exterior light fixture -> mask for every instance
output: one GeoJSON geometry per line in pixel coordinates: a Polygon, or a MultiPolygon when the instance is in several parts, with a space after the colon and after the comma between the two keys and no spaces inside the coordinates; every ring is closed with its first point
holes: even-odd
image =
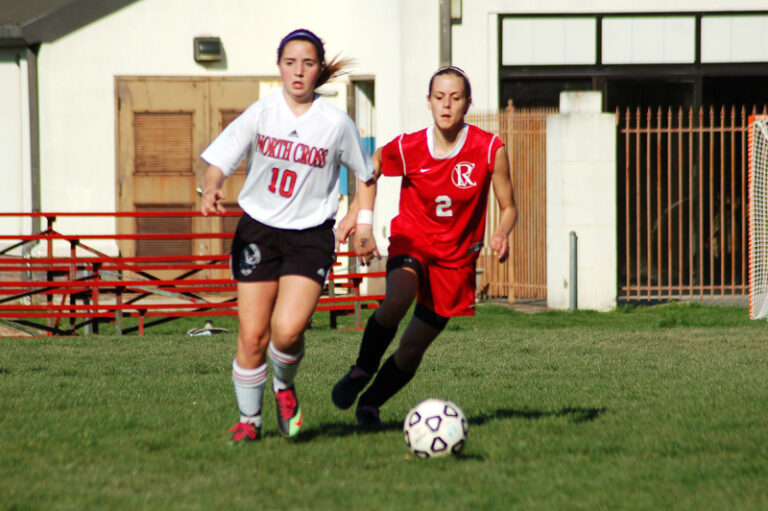
{"type": "Polygon", "coordinates": [[[450,0],[450,17],[452,23],[461,23],[462,19],[462,0],[450,0]]]}
{"type": "Polygon", "coordinates": [[[194,58],[196,62],[200,63],[217,62],[223,60],[224,51],[220,37],[194,37],[194,58]]]}

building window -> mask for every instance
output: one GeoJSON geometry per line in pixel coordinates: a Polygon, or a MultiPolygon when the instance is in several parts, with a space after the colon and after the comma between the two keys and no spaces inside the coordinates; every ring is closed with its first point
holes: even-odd
{"type": "Polygon", "coordinates": [[[596,63],[596,17],[519,17],[509,17],[502,20],[502,65],[583,65],[596,63]]]}

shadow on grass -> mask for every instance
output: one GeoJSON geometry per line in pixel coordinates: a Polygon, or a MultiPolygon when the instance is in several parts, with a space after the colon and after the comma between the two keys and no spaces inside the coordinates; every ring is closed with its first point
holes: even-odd
{"type": "Polygon", "coordinates": [[[520,410],[502,409],[468,418],[470,425],[482,425],[490,421],[494,420],[510,418],[518,418],[534,420],[552,417],[567,417],[571,422],[578,423],[589,422],[594,420],[604,413],[608,409],[604,408],[566,407],[556,411],[520,410]]]}
{"type": "MultiPolygon", "coordinates": [[[[551,411],[501,409],[478,415],[467,417],[471,426],[480,426],[492,421],[516,418],[520,419],[535,420],[556,417],[567,417],[572,423],[581,423],[593,421],[606,412],[606,408],[565,407],[559,410],[551,411]]],[[[324,437],[343,437],[351,435],[361,435],[391,431],[402,431],[402,422],[389,420],[382,423],[379,427],[362,429],[353,423],[328,423],[320,426],[303,429],[301,433],[294,441],[298,443],[308,442],[319,436],[324,437]]]]}

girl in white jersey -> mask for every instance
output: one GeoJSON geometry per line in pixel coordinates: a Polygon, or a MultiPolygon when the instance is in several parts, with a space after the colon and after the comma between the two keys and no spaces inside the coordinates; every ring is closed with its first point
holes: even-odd
{"type": "Polygon", "coordinates": [[[232,373],[240,420],[230,431],[232,443],[259,440],[262,426],[261,408],[268,375],[267,358],[271,361],[280,433],[288,437],[296,435],[302,424],[302,415],[294,384],[294,378],[304,352],[304,332],[319,298],[328,272],[334,260],[335,238],[333,228],[339,197],[338,191],[339,165],[344,164],[356,174],[358,188],[356,201],[361,205],[355,219],[345,219],[345,224],[355,224],[354,249],[365,265],[377,252],[371,227],[375,187],[372,164],[364,149],[355,125],[348,116],[318,96],[315,89],[339,73],[347,63],[336,59],[326,64],[322,41],[311,31],[300,29],[285,35],[278,48],[278,64],[283,84],[282,90],[253,104],[227,127],[201,155],[209,165],[205,174],[202,207],[203,215],[224,212],[222,184],[244,157],[248,158],[247,176],[237,202],[244,212],[238,224],[232,246],[231,264],[234,277],[237,281],[239,331],[232,373]]]}

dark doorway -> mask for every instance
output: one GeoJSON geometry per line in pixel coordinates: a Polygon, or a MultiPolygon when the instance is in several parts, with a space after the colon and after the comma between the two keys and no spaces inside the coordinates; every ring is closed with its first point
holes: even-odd
{"type": "Polygon", "coordinates": [[[515,107],[521,108],[540,107],[559,107],[559,93],[568,90],[573,91],[588,90],[592,89],[592,79],[584,78],[550,79],[535,79],[503,80],[500,98],[501,102],[500,108],[506,107],[509,99],[513,100],[515,107]]]}
{"type": "Polygon", "coordinates": [[[628,106],[645,108],[650,107],[689,107],[694,105],[695,80],[681,80],[637,79],[610,79],[605,81],[605,110],[611,112],[618,108],[624,108],[628,106]]]}
{"type": "Polygon", "coordinates": [[[761,106],[768,103],[768,76],[757,76],[745,77],[703,77],[703,92],[702,105],[720,107],[718,106],[744,105],[749,108],[753,105],[761,106]]]}

